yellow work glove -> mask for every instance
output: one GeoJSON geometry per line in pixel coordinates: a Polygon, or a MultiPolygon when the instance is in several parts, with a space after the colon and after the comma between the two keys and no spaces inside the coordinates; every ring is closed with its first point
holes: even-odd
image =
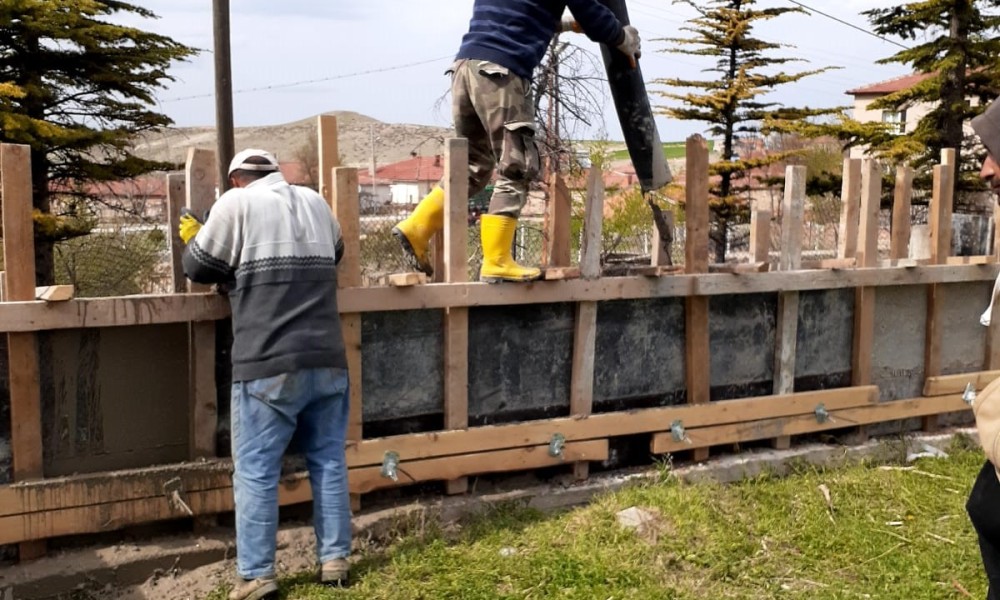
{"type": "Polygon", "coordinates": [[[186,244],[197,235],[203,225],[190,211],[184,210],[180,216],[178,228],[179,237],[186,244]]]}

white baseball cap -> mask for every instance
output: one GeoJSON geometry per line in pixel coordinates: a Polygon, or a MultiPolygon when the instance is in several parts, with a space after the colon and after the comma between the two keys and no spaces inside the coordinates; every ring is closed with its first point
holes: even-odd
{"type": "Polygon", "coordinates": [[[236,154],[229,165],[228,175],[232,175],[235,170],[261,171],[279,171],[279,163],[273,154],[264,150],[251,148],[245,149],[236,154]],[[254,164],[245,162],[252,157],[259,157],[266,160],[268,164],[254,164]]]}

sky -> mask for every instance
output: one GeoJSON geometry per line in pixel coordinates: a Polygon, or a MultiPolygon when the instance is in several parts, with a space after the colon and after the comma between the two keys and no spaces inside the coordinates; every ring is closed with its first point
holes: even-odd
{"type": "MultiPolygon", "coordinates": [[[[386,122],[450,126],[450,108],[438,100],[448,91],[449,81],[444,74],[458,48],[471,14],[473,0],[231,0],[231,35],[235,126],[282,124],[334,110],[354,111],[386,122]]],[[[852,100],[844,91],[908,73],[905,65],[876,65],[875,61],[890,56],[901,48],[818,14],[788,14],[754,28],[758,38],[787,45],[780,54],[803,59],[788,70],[840,67],[782,87],[768,98],[789,105],[820,107],[848,106],[852,100]]],[[[211,0],[133,0],[159,15],[157,20],[131,19],[129,23],[203,50],[199,55],[170,69],[175,80],[157,94],[161,109],[180,126],[213,125],[214,117],[211,0]]],[[[643,39],[642,71],[654,106],[666,101],[656,96],[655,79],[667,77],[700,78],[707,64],[697,57],[664,54],[665,43],[657,38],[685,36],[680,29],[694,13],[690,7],[667,0],[627,0],[630,18],[643,39]]],[[[870,28],[861,11],[896,4],[889,0],[802,0],[805,4],[865,29],[870,28]]],[[[705,124],[657,118],[662,141],[680,140],[694,133],[704,133],[705,124]]],[[[620,141],[621,132],[609,98],[604,109],[605,121],[593,134],[620,141]]],[[[572,41],[598,54],[599,46],[579,34],[572,41]]],[[[758,7],[793,6],[791,0],[760,0],[758,7]]]]}

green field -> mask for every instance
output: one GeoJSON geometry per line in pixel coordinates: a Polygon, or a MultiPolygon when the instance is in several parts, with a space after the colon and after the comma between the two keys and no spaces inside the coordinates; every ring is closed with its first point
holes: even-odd
{"type": "MultiPolygon", "coordinates": [[[[685,142],[670,142],[662,144],[665,158],[668,159],[679,159],[684,158],[686,154],[685,149],[685,142]]],[[[627,149],[620,149],[614,151],[611,155],[612,160],[618,161],[628,159],[629,155],[627,149]]],[[[714,142],[708,139],[707,144],[709,152],[713,152],[714,142]]]]}
{"type": "MultiPolygon", "coordinates": [[[[311,583],[306,575],[282,581],[282,598],[303,600],[350,599],[637,599],[795,599],[828,600],[855,598],[896,600],[983,598],[987,590],[974,533],[963,504],[983,460],[982,451],[960,437],[947,459],[923,459],[909,466],[861,465],[834,471],[799,465],[788,478],[765,476],[734,485],[680,483],[665,466],[658,481],[646,482],[600,498],[588,507],[556,515],[544,515],[515,504],[497,508],[445,531],[420,523],[400,524],[400,533],[387,546],[368,549],[358,559],[355,584],[347,590],[327,590],[311,583]],[[616,513],[630,507],[640,507],[653,516],[643,531],[626,530],[617,524],[616,513]]],[[[222,588],[209,599],[223,599],[222,588]]]]}

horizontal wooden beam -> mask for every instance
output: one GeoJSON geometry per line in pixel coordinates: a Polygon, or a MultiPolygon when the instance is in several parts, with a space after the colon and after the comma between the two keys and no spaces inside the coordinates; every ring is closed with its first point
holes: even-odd
{"type": "MultiPolygon", "coordinates": [[[[166,484],[150,496],[139,496],[152,490],[136,488],[132,494],[125,488],[114,489],[114,495],[68,496],[62,506],[36,511],[10,514],[9,507],[5,507],[5,516],[0,516],[0,545],[71,535],[112,531],[129,526],[165,520],[233,511],[233,495],[229,471],[219,471],[225,461],[214,463],[192,463],[175,477],[164,482],[159,480],[169,468],[160,468],[158,475],[149,477],[153,488],[166,484]],[[70,506],[69,501],[88,502],[82,505],[70,506]],[[199,467],[209,465],[202,473],[197,472],[199,467]]],[[[608,440],[565,443],[559,456],[549,456],[548,445],[427,460],[400,462],[397,481],[382,476],[380,467],[352,469],[349,475],[350,493],[360,493],[422,481],[448,480],[471,475],[533,469],[580,461],[599,461],[608,459],[608,440]]],[[[311,501],[311,491],[307,473],[296,473],[282,479],[279,489],[279,503],[284,506],[311,501]]],[[[67,479],[59,480],[66,486],[67,479]]],[[[140,471],[129,472],[138,475],[140,471]]]]}
{"type": "Polygon", "coordinates": [[[995,279],[1000,267],[993,265],[934,266],[832,270],[820,270],[735,274],[672,275],[659,277],[610,277],[593,280],[538,281],[517,286],[498,286],[482,283],[434,284],[404,288],[350,288],[339,290],[338,307],[345,313],[463,307],[536,304],[672,297],[707,296],[852,288],[990,281],[995,279]]]}
{"type": "Polygon", "coordinates": [[[959,395],[886,402],[859,408],[850,408],[828,411],[828,419],[821,421],[814,415],[804,415],[689,429],[685,430],[686,437],[679,441],[670,433],[654,434],[651,444],[651,453],[663,454],[697,448],[733,443],[738,443],[761,440],[777,437],[813,433],[889,421],[971,410],[959,395]]]}
{"type": "Polygon", "coordinates": [[[693,405],[685,405],[611,413],[598,413],[585,418],[571,417],[506,425],[479,427],[471,429],[423,433],[371,439],[347,446],[347,459],[350,466],[380,465],[386,452],[396,452],[404,461],[548,443],[554,434],[560,434],[568,441],[605,438],[670,430],[673,421],[680,420],[691,427],[723,424],[811,413],[821,403],[829,410],[864,406],[876,402],[878,391],[876,386],[857,387],[693,405]]]}
{"type": "Polygon", "coordinates": [[[230,316],[229,299],[216,294],[170,294],[172,295],[131,296],[108,298],[77,299],[54,303],[42,301],[10,302],[0,304],[0,332],[30,332],[47,330],[145,325],[219,320],[230,316]]]}
{"type": "Polygon", "coordinates": [[[963,393],[969,383],[973,383],[975,389],[979,391],[996,379],[1000,377],[1000,370],[931,377],[926,379],[923,392],[924,396],[940,396],[963,393]]]}

